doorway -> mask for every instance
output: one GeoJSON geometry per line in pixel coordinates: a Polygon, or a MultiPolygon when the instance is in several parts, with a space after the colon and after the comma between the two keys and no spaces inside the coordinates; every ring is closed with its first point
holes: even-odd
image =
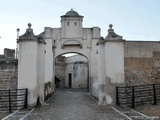
{"type": "Polygon", "coordinates": [[[70,86],[67,87],[72,88],[72,74],[70,72],[68,75],[68,83],[69,81],[68,85],[70,86]]]}

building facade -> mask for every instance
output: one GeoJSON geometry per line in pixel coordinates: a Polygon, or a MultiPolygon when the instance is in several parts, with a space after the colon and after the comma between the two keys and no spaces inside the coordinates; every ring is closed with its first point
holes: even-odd
{"type": "Polygon", "coordinates": [[[135,85],[143,83],[144,84],[159,82],[157,76],[159,69],[159,58],[160,46],[159,42],[144,42],[128,41],[124,40],[122,36],[117,35],[114,31],[113,27],[110,23],[108,33],[105,38],[101,37],[99,27],[85,28],[83,26],[83,16],[80,15],[72,9],[65,14],[61,16],[61,27],[57,28],[45,27],[44,31],[35,37],[31,24],[28,24],[29,27],[26,31],[26,33],[19,37],[18,42],[19,46],[18,65],[18,88],[29,88],[29,105],[34,106],[38,101],[42,104],[44,104],[44,101],[53,94],[54,94],[56,86],[58,87],[79,88],[88,88],[89,93],[90,93],[99,100],[99,105],[104,105],[108,104],[115,105],[115,92],[115,86],[135,85]],[[79,54],[76,56],[66,58],[61,55],[72,53],[79,54]],[[149,82],[149,79],[153,78],[155,74],[154,80],[149,82]],[[147,77],[144,75],[150,73],[147,77]]]}

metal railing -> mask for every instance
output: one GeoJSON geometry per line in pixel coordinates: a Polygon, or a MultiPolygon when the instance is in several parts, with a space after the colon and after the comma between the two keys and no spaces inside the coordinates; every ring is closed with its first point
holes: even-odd
{"type": "Polygon", "coordinates": [[[157,104],[157,101],[160,101],[160,84],[153,84],[151,85],[142,85],[138,86],[122,87],[116,87],[116,104],[117,106],[128,107],[135,108],[136,105],[140,105],[149,103],[155,105],[157,104]]]}
{"type": "Polygon", "coordinates": [[[27,106],[28,102],[27,104],[28,96],[28,89],[14,89],[12,90],[0,90],[0,111],[7,111],[11,112],[17,110],[25,108],[27,108],[27,106]]]}

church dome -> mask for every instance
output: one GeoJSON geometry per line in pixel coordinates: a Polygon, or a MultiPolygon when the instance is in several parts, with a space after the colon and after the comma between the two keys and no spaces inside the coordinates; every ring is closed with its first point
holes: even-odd
{"type": "Polygon", "coordinates": [[[80,15],[77,13],[77,12],[72,9],[65,14],[66,15],[60,16],[63,17],[84,17],[80,15]]]}

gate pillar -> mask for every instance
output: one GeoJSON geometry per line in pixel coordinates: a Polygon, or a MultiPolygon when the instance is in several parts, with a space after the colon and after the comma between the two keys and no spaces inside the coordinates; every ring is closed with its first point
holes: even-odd
{"type": "Polygon", "coordinates": [[[111,105],[109,104],[114,105],[116,104],[116,86],[119,85],[124,85],[124,41],[122,37],[122,36],[117,35],[112,28],[112,26],[111,24],[109,25],[108,34],[103,41],[101,40],[99,40],[99,44],[103,43],[103,44],[99,46],[99,47],[100,52],[102,53],[99,53],[99,59],[103,58],[101,59],[103,60],[98,60],[100,61],[98,66],[99,68],[98,81],[99,79],[99,104],[102,105],[106,105],[104,104],[111,105]],[[100,49],[104,49],[102,50],[100,50],[100,49]],[[102,86],[101,84],[102,82],[102,86]]]}
{"type": "Polygon", "coordinates": [[[26,29],[26,30],[25,34],[24,34],[18,38],[17,42],[19,45],[18,63],[18,89],[24,88],[28,88],[28,105],[31,106],[35,106],[37,103],[39,95],[40,94],[39,91],[38,85],[43,83],[43,74],[40,76],[39,76],[42,71],[43,67],[38,67],[39,62],[40,63],[43,63],[43,60],[39,60],[39,58],[42,59],[43,57],[43,55],[40,56],[40,54],[38,52],[43,50],[44,49],[41,45],[39,48],[38,43],[42,42],[40,41],[39,41],[38,37],[33,34],[33,29],[31,29],[31,25],[29,22],[28,27],[30,28],[26,29]],[[39,80],[38,82],[39,78],[40,79],[40,83],[39,84],[39,80]]]}

